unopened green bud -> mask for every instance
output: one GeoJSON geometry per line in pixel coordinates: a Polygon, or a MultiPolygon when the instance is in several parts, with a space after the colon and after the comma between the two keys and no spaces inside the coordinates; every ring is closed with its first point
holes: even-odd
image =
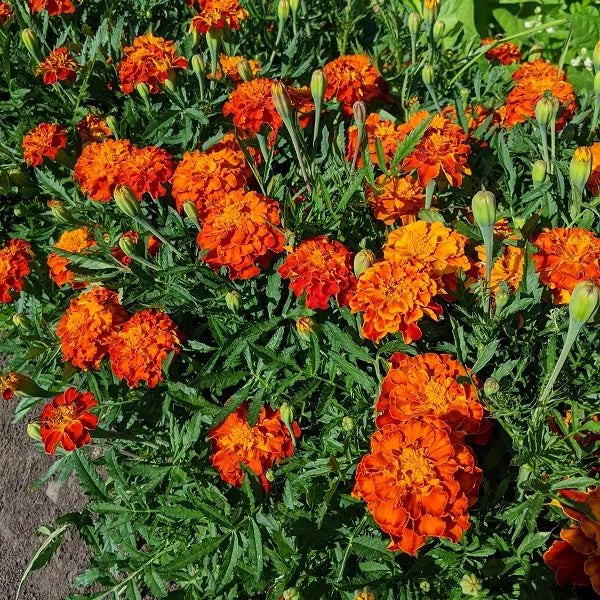
{"type": "Polygon", "coordinates": [[[293,408],[286,403],[285,403],[280,406],[279,410],[281,419],[288,427],[292,427],[294,419],[294,412],[293,408]]]}
{"type": "Polygon", "coordinates": [[[300,7],[300,0],[289,0],[289,2],[292,13],[296,14],[298,11],[300,7]]]}
{"type": "Polygon", "coordinates": [[[174,93],[175,92],[177,87],[176,84],[176,73],[174,69],[170,69],[167,78],[164,83],[165,87],[174,93]]]}
{"type": "Polygon", "coordinates": [[[358,277],[373,265],[376,259],[374,252],[368,249],[363,249],[357,253],[354,259],[354,273],[356,277],[358,277]]]}
{"type": "Polygon", "coordinates": [[[596,73],[600,72],[600,41],[598,41],[594,49],[592,57],[593,65],[596,73]]]}
{"type": "Polygon", "coordinates": [[[438,13],[439,9],[439,0],[424,0],[423,15],[425,23],[430,27],[431,27],[437,18],[438,13]]]}
{"type": "Polygon", "coordinates": [[[284,591],[282,596],[284,600],[300,600],[300,594],[297,588],[293,587],[288,589],[284,591]]]}
{"type": "Polygon", "coordinates": [[[499,289],[495,295],[495,299],[497,311],[500,311],[507,303],[509,298],[509,294],[507,290],[499,289]]]}
{"type": "Polygon", "coordinates": [[[426,86],[427,85],[432,85],[434,81],[434,77],[435,77],[433,66],[429,64],[428,64],[423,67],[422,74],[422,79],[426,86]]]}
{"type": "Polygon", "coordinates": [[[441,40],[444,35],[445,31],[445,22],[440,20],[439,20],[434,23],[432,32],[434,40],[437,41],[441,40]]]}
{"type": "Polygon", "coordinates": [[[221,42],[223,38],[223,32],[219,29],[215,28],[211,28],[206,34],[206,39],[208,47],[211,53],[211,56],[216,57],[218,53],[218,49],[221,42]]]}
{"type": "Polygon", "coordinates": [[[8,173],[10,179],[13,184],[17,186],[25,186],[31,183],[31,180],[27,173],[19,169],[11,169],[8,173]]]}
{"type": "Polygon", "coordinates": [[[191,59],[191,64],[193,72],[198,76],[203,76],[205,72],[206,65],[203,56],[200,54],[194,54],[191,59]]]}
{"type": "Polygon", "coordinates": [[[471,574],[465,574],[459,583],[460,586],[463,593],[467,596],[478,597],[482,589],[482,584],[480,580],[475,575],[471,574]]]}
{"type": "Polygon", "coordinates": [[[187,217],[192,221],[199,227],[199,212],[197,206],[194,202],[190,200],[186,200],[183,204],[183,209],[187,217]]]}
{"type": "Polygon", "coordinates": [[[499,383],[494,377],[490,377],[485,380],[484,385],[484,391],[486,395],[490,396],[496,394],[499,390],[499,383]]]}
{"type": "Polygon", "coordinates": [[[148,100],[150,96],[150,89],[149,87],[146,83],[142,82],[135,85],[136,90],[144,101],[148,100]]]}
{"type": "Polygon", "coordinates": [[[13,210],[13,214],[18,217],[22,217],[26,216],[27,212],[20,206],[16,206],[13,210]]]}
{"type": "Polygon", "coordinates": [[[570,164],[570,180],[573,187],[582,193],[590,177],[592,169],[592,153],[589,147],[579,146],[575,151],[570,164]]]}
{"type": "Polygon", "coordinates": [[[228,292],[225,296],[225,301],[227,306],[229,310],[235,313],[239,311],[241,304],[241,294],[238,292],[233,290],[228,292]]]}
{"type": "Polygon", "coordinates": [[[545,127],[549,124],[552,119],[554,112],[554,104],[550,98],[545,96],[539,100],[536,106],[535,110],[536,118],[538,123],[541,127],[545,127]]]}
{"type": "Polygon", "coordinates": [[[56,199],[52,199],[47,202],[47,205],[56,221],[65,224],[72,223],[74,220],[71,212],[65,205],[62,201],[56,199]]]}
{"type": "Polygon", "coordinates": [[[426,580],[421,580],[419,583],[419,587],[422,592],[427,593],[431,590],[431,584],[426,580]]]}
{"type": "Polygon", "coordinates": [[[597,310],[600,303],[600,288],[592,281],[587,280],[577,284],[571,294],[569,305],[569,314],[572,321],[579,325],[583,325],[592,319],[597,310]]]}
{"type": "Polygon", "coordinates": [[[547,173],[547,168],[546,164],[544,160],[538,160],[533,164],[532,171],[532,179],[534,187],[538,187],[540,185],[545,181],[547,173]]]}
{"type": "Polygon", "coordinates": [[[268,469],[265,473],[265,478],[267,481],[272,483],[275,479],[275,475],[272,469],[268,469]]]}
{"type": "Polygon", "coordinates": [[[300,317],[296,322],[296,328],[300,336],[305,339],[309,339],[311,334],[315,328],[315,324],[314,320],[310,317],[300,317]]]}
{"type": "Polygon", "coordinates": [[[38,63],[42,62],[42,58],[40,51],[39,40],[36,34],[29,27],[23,30],[21,35],[23,43],[30,54],[38,63]]]}
{"type": "Polygon", "coordinates": [[[353,418],[348,416],[344,416],[342,420],[342,429],[346,432],[350,432],[354,429],[355,425],[355,422],[353,418]]]}
{"type": "Polygon", "coordinates": [[[6,400],[10,400],[15,396],[20,399],[29,398],[45,398],[51,395],[48,391],[40,387],[34,380],[27,376],[16,372],[11,372],[3,376],[0,376],[0,395],[6,400]]]}
{"type": "Polygon", "coordinates": [[[15,313],[12,318],[13,323],[18,327],[28,330],[32,328],[32,324],[29,318],[23,313],[15,313]]]}
{"type": "Polygon", "coordinates": [[[124,184],[116,186],[113,197],[117,205],[123,213],[132,218],[137,218],[141,216],[141,209],[140,204],[129,186],[124,184]]]}
{"type": "Polygon", "coordinates": [[[521,216],[516,216],[513,221],[514,223],[515,228],[519,230],[522,230],[528,220],[525,217],[521,216]]]}
{"type": "Polygon", "coordinates": [[[238,72],[241,78],[244,82],[248,82],[253,80],[253,75],[251,66],[249,62],[246,58],[244,58],[238,62],[237,67],[238,72]]]}
{"type": "Polygon", "coordinates": [[[114,137],[118,139],[119,135],[119,125],[118,121],[115,116],[111,115],[108,115],[105,120],[107,125],[111,131],[114,137]]]}
{"type": "Polygon", "coordinates": [[[310,87],[312,96],[315,102],[322,102],[325,96],[328,84],[327,77],[321,69],[317,69],[312,74],[310,87]]]}
{"type": "Polygon", "coordinates": [[[542,57],[544,48],[543,45],[539,44],[534,44],[531,49],[528,55],[528,59],[529,61],[533,61],[537,60],[542,57]]]}
{"type": "Polygon", "coordinates": [[[285,121],[290,119],[292,115],[292,107],[288,92],[283,84],[279,82],[276,82],[272,85],[271,92],[273,103],[280,117],[285,121]]]}
{"type": "Polygon", "coordinates": [[[360,129],[363,127],[366,120],[366,114],[367,110],[366,105],[362,100],[360,100],[353,103],[353,114],[355,121],[360,129]]]}
{"type": "Polygon", "coordinates": [[[33,422],[28,424],[26,430],[29,437],[36,441],[42,441],[41,432],[41,424],[38,422],[33,422]]]}
{"type": "Polygon", "coordinates": [[[119,240],[118,245],[125,255],[130,257],[138,255],[137,247],[134,241],[128,236],[122,236],[119,240]]]}
{"type": "Polygon", "coordinates": [[[411,35],[414,36],[418,35],[420,30],[422,21],[420,15],[416,12],[411,12],[408,17],[408,28],[411,35]]]}
{"type": "Polygon", "coordinates": [[[285,22],[289,17],[291,9],[289,0],[279,0],[278,4],[277,9],[278,18],[280,22],[285,22]]]}
{"type": "Polygon", "coordinates": [[[496,221],[496,202],[494,194],[488,191],[480,191],[473,197],[472,204],[472,209],[475,222],[481,229],[493,228],[496,221]]]}
{"type": "Polygon", "coordinates": [[[594,80],[594,92],[597,98],[600,98],[600,72],[599,72],[595,75],[594,80]]]}

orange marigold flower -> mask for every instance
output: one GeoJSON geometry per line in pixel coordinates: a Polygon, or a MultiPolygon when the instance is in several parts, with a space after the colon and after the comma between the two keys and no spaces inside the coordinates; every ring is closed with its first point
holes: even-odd
{"type": "Polygon", "coordinates": [[[356,294],[350,299],[350,307],[353,313],[364,312],[362,332],[364,337],[378,343],[386,334],[400,332],[407,344],[422,337],[422,333],[417,323],[425,315],[437,321],[443,307],[433,301],[433,297],[440,292],[435,279],[431,277],[423,266],[406,262],[394,262],[386,260],[376,263],[358,277],[356,294]]]}
{"type": "Polygon", "coordinates": [[[191,22],[191,28],[205,35],[210,30],[224,30],[222,29],[237,30],[240,28],[240,21],[246,20],[248,15],[247,11],[239,5],[238,0],[198,0],[200,13],[193,18],[191,22]]]}
{"type": "Polygon", "coordinates": [[[579,281],[590,280],[600,284],[600,239],[588,230],[577,228],[555,228],[541,233],[532,240],[533,244],[538,248],[538,252],[532,256],[536,270],[540,275],[540,280],[550,289],[555,304],[565,304],[569,302],[572,291],[579,281]]]}
{"type": "Polygon", "coordinates": [[[353,253],[338,241],[331,241],[325,236],[318,236],[313,238],[305,240],[289,254],[284,263],[279,267],[278,271],[281,276],[290,280],[290,287],[298,298],[306,291],[306,306],[311,309],[327,309],[329,300],[333,295],[341,306],[347,305],[356,284],[356,279],[353,273],[353,253]]]}
{"type": "Polygon", "coordinates": [[[366,194],[375,218],[382,221],[387,225],[391,225],[400,220],[404,225],[414,222],[418,214],[425,207],[425,196],[423,188],[418,181],[409,175],[400,178],[381,174],[376,181],[377,189],[369,189],[366,194]]]}
{"type": "Polygon", "coordinates": [[[383,78],[367,56],[361,55],[348,55],[338,57],[324,66],[323,71],[327,78],[328,84],[325,96],[326,100],[330,100],[334,98],[343,103],[343,112],[348,117],[352,115],[352,107],[355,102],[361,100],[368,105],[375,100],[389,98],[387,85],[383,78]]]}
{"type": "Polygon", "coordinates": [[[112,338],[109,350],[112,371],[118,379],[125,380],[130,387],[137,387],[141,381],[146,381],[150,388],[155,387],[163,378],[162,366],[164,361],[171,352],[177,355],[184,337],[168,315],[158,310],[152,309],[146,309],[134,314],[112,338]]]}
{"type": "Polygon", "coordinates": [[[123,183],[122,174],[126,164],[131,158],[134,146],[127,140],[107,140],[100,143],[91,143],[84,148],[75,165],[73,179],[79,182],[81,190],[93,200],[107,202],[112,199],[114,190],[117,185],[123,183]]]}
{"type": "Polygon", "coordinates": [[[444,422],[435,419],[425,422],[414,418],[400,425],[391,424],[374,433],[371,439],[371,452],[363,457],[357,468],[355,486],[353,496],[366,502],[369,511],[382,530],[390,535],[391,540],[388,549],[392,551],[401,550],[413,556],[424,545],[428,537],[442,537],[457,543],[470,525],[468,509],[476,500],[482,475],[471,449],[462,443],[459,436],[444,422]]]}
{"type": "Polygon", "coordinates": [[[11,6],[8,2],[0,2],[0,25],[3,25],[13,16],[14,12],[11,6]]]}
{"type": "Polygon", "coordinates": [[[90,143],[101,143],[114,136],[113,133],[106,123],[104,119],[90,112],[86,116],[86,117],[77,123],[77,131],[84,146],[90,143]]]}
{"type": "Polygon", "coordinates": [[[389,234],[388,239],[383,249],[385,259],[401,262],[408,262],[418,265],[422,265],[436,282],[441,293],[444,287],[454,291],[457,286],[457,275],[461,270],[466,273],[471,268],[471,262],[465,254],[465,246],[468,241],[467,237],[447,227],[442,222],[428,222],[419,220],[396,229],[389,234]]]}
{"type": "MultiPolygon", "coordinates": [[[[75,230],[64,232],[53,247],[71,253],[84,254],[87,249],[95,245],[96,243],[91,232],[86,226],[75,230]]],[[[87,283],[74,281],[75,274],[67,268],[71,262],[68,258],[52,252],[48,257],[47,262],[50,269],[50,275],[52,280],[60,287],[68,283],[75,289],[85,287],[87,283]]]]}
{"type": "Polygon", "coordinates": [[[513,75],[515,86],[507,97],[506,104],[499,112],[501,124],[505,127],[510,127],[535,117],[535,108],[539,100],[548,92],[558,99],[562,109],[557,120],[557,129],[562,129],[572,118],[576,109],[576,101],[573,87],[567,82],[564,72],[558,73],[558,68],[542,59],[524,63],[513,75]]]}
{"type": "Polygon", "coordinates": [[[182,213],[184,202],[191,201],[196,205],[202,219],[206,216],[207,211],[213,199],[222,199],[223,195],[233,190],[242,189],[252,174],[251,170],[241,150],[220,142],[203,153],[199,150],[185,153],[182,160],[176,167],[172,180],[172,194],[176,201],[178,211],[182,213]]]}
{"type": "MultiPolygon", "coordinates": [[[[154,257],[157,255],[162,243],[159,239],[152,235],[147,236],[147,252],[150,257],[154,257]]],[[[126,255],[118,244],[111,249],[111,255],[121,262],[122,264],[127,266],[131,264],[132,258],[126,255]]],[[[134,244],[137,244],[139,239],[139,232],[135,231],[129,231],[122,234],[121,238],[127,238],[132,240],[134,244]]]]}
{"type": "Polygon", "coordinates": [[[277,202],[254,191],[232,190],[219,203],[212,206],[204,221],[202,231],[198,234],[197,241],[201,249],[209,251],[201,258],[216,271],[225,266],[228,270],[230,279],[247,279],[260,273],[260,267],[266,267],[271,261],[274,255],[282,252],[285,237],[276,227],[280,224],[279,206],[277,202]]]}
{"type": "Polygon", "coordinates": [[[23,147],[25,162],[30,166],[38,166],[42,164],[45,156],[54,161],[57,158],[59,151],[67,145],[67,130],[62,126],[56,124],[42,123],[24,136],[22,145],[23,147]]]}
{"type": "Polygon", "coordinates": [[[552,545],[544,555],[544,560],[555,573],[556,582],[562,587],[570,584],[576,586],[591,586],[596,593],[600,595],[600,487],[595,487],[586,492],[579,492],[575,490],[560,490],[561,495],[573,502],[581,504],[588,514],[574,510],[561,504],[563,511],[570,517],[580,523],[574,524],[560,532],[560,540],[554,541],[552,545]]]}
{"type": "Polygon", "coordinates": [[[407,172],[416,170],[421,183],[424,187],[433,179],[437,179],[441,172],[452,186],[459,187],[462,183],[463,174],[471,175],[471,171],[467,162],[471,149],[466,142],[466,136],[461,127],[438,115],[434,117],[413,153],[403,161],[403,169],[407,172]]]}
{"type": "Polygon", "coordinates": [[[59,81],[75,81],[77,74],[77,69],[81,66],[74,60],[72,56],[65,47],[59,47],[51,52],[40,64],[36,71],[36,75],[43,74],[43,80],[45,84],[50,85],[55,84],[59,81]]]}
{"type": "Polygon", "coordinates": [[[120,304],[117,293],[102,287],[95,287],[90,290],[71,300],[69,306],[58,324],[56,332],[60,340],[63,357],[63,362],[69,361],[76,367],[86,370],[90,367],[97,370],[100,368],[100,362],[108,353],[110,341],[124,322],[128,320],[128,313],[120,304]]]}
{"type": "MultiPolygon", "coordinates": [[[[492,62],[498,62],[505,66],[520,61],[522,57],[522,54],[519,49],[518,45],[512,42],[503,42],[494,48],[490,49],[485,55],[488,60],[492,62]]],[[[497,41],[492,38],[484,38],[482,41],[481,46],[487,46],[495,43],[497,41]]]]}
{"type": "MultiPolygon", "coordinates": [[[[243,80],[239,74],[238,69],[238,64],[246,57],[242,56],[228,56],[224,54],[220,54],[220,58],[219,61],[224,75],[237,85],[243,83],[243,80]]],[[[260,71],[260,65],[258,61],[253,59],[248,59],[252,74],[255,75],[260,71]]],[[[220,80],[222,77],[221,69],[217,69],[216,79],[220,80]]],[[[209,70],[206,75],[208,79],[211,79],[211,73],[209,70]]]]}
{"type": "Polygon", "coordinates": [[[29,265],[34,256],[29,243],[21,239],[16,238],[8,240],[0,250],[0,303],[8,303],[12,301],[14,293],[18,293],[22,290],[24,283],[24,278],[30,273],[30,269],[29,265]]]}
{"type": "Polygon", "coordinates": [[[121,90],[126,94],[131,94],[138,83],[146,83],[153,94],[161,92],[160,85],[164,84],[175,69],[186,69],[189,65],[184,57],[177,54],[177,50],[174,42],[163,38],[155,36],[150,32],[134,39],[133,46],[123,47],[123,57],[117,68],[119,76],[121,90]]]}
{"type": "Polygon", "coordinates": [[[397,129],[400,135],[400,140],[403,141],[408,134],[409,134],[420,125],[429,118],[430,114],[427,110],[422,110],[413,113],[409,118],[407,122],[402,124],[397,127],[397,129]]]}
{"type": "Polygon", "coordinates": [[[592,155],[592,171],[589,179],[587,183],[587,187],[594,196],[600,194],[600,142],[594,142],[590,148],[592,155]]]}
{"type": "MultiPolygon", "coordinates": [[[[372,163],[383,167],[379,163],[376,140],[379,140],[385,161],[385,166],[389,166],[394,156],[398,146],[405,136],[394,123],[388,120],[382,120],[377,113],[373,113],[367,117],[364,126],[364,135],[367,139],[369,152],[372,163]]],[[[353,158],[358,140],[358,128],[354,125],[348,129],[348,138],[346,155],[348,160],[352,160],[353,158]]],[[[359,153],[359,158],[357,162],[358,166],[363,166],[363,159],[359,153]]]]}
{"type": "MultiPolygon", "coordinates": [[[[512,294],[517,291],[523,278],[525,255],[525,249],[514,245],[503,244],[501,254],[496,260],[492,268],[490,287],[492,294],[499,291],[501,282],[505,282],[512,294]]],[[[478,277],[482,279],[485,275],[485,262],[486,258],[485,247],[479,244],[476,248],[479,260],[477,265],[478,277]]]]}
{"type": "Polygon", "coordinates": [[[56,396],[52,402],[44,407],[39,420],[40,424],[40,431],[45,451],[53,456],[59,443],[67,452],[83,446],[91,441],[89,431],[96,428],[98,421],[98,417],[88,411],[98,404],[93,394],[89,392],[81,393],[75,387],[70,387],[64,392],[56,396]]]}
{"type": "Polygon", "coordinates": [[[173,157],[166,150],[153,146],[140,148],[133,147],[128,160],[122,165],[119,182],[127,184],[140,201],[145,193],[149,193],[153,199],[158,199],[167,192],[163,184],[170,180],[173,173],[173,157]]]}
{"type": "Polygon", "coordinates": [[[45,9],[47,10],[50,16],[54,16],[62,14],[75,13],[75,8],[71,0],[29,0],[29,6],[32,13],[40,12],[45,9]]]}
{"type": "Polygon", "coordinates": [[[248,82],[244,82],[237,86],[223,106],[223,116],[232,115],[234,125],[242,130],[259,133],[263,124],[268,125],[272,130],[277,131],[283,122],[276,110],[272,100],[271,89],[274,81],[267,78],[257,78],[248,82]]]}
{"type": "Polygon", "coordinates": [[[295,110],[300,127],[304,129],[309,125],[313,118],[315,110],[315,107],[310,88],[306,86],[298,87],[289,86],[287,89],[291,103],[295,110]]]}
{"type": "Polygon", "coordinates": [[[390,360],[390,369],[382,383],[381,392],[376,404],[376,410],[380,413],[376,420],[378,428],[393,423],[400,424],[417,417],[429,418],[434,417],[443,421],[454,431],[470,435],[486,433],[490,430],[489,422],[485,417],[485,409],[477,399],[476,385],[460,383],[456,380],[461,377],[468,377],[469,371],[450,355],[429,353],[415,356],[410,356],[400,353],[394,353],[390,360]]]}
{"type": "MultiPolygon", "coordinates": [[[[220,473],[222,480],[236,487],[241,487],[245,474],[240,465],[246,465],[259,479],[265,491],[269,490],[270,484],[265,474],[274,464],[278,464],[281,460],[292,455],[294,450],[293,440],[287,427],[282,420],[279,410],[273,411],[268,405],[262,408],[255,426],[250,427],[247,416],[248,406],[246,402],[240,406],[221,423],[210,430],[208,436],[212,440],[213,450],[211,457],[212,464],[220,473]]],[[[297,439],[301,433],[295,421],[292,426],[294,435],[297,439]]]]}

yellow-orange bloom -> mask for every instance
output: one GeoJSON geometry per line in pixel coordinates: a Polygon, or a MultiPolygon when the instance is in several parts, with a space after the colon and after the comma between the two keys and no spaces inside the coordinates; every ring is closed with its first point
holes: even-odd
{"type": "MultiPolygon", "coordinates": [[[[503,244],[501,255],[496,259],[492,268],[490,286],[491,293],[496,293],[500,288],[500,283],[505,281],[510,292],[513,293],[517,291],[523,278],[525,255],[525,249],[514,245],[503,244]]],[[[485,275],[485,262],[486,258],[485,247],[479,244],[476,249],[480,263],[477,265],[478,275],[482,279],[485,275]]]]}
{"type": "Polygon", "coordinates": [[[200,13],[193,18],[191,22],[191,27],[200,33],[205,34],[212,30],[237,30],[240,26],[240,21],[246,20],[248,15],[247,11],[239,5],[238,0],[198,0],[200,13]]]}
{"type": "Polygon", "coordinates": [[[102,287],[95,287],[90,290],[71,300],[66,312],[59,321],[56,332],[60,340],[63,357],[63,361],[69,361],[75,366],[84,370],[91,368],[98,370],[102,359],[107,355],[112,338],[128,318],[128,313],[120,304],[117,293],[102,287]]]}
{"type": "MultiPolygon", "coordinates": [[[[364,136],[367,140],[369,153],[372,163],[381,167],[390,165],[400,142],[404,139],[405,134],[389,120],[382,120],[377,113],[371,113],[364,122],[364,136]],[[379,140],[386,165],[379,165],[376,140],[379,140]]],[[[349,129],[346,155],[348,160],[352,160],[358,140],[358,130],[356,125],[352,125],[349,129]]],[[[359,154],[358,166],[363,166],[363,158],[359,154]]]]}
{"type": "Polygon", "coordinates": [[[471,449],[462,443],[460,437],[445,423],[434,418],[424,421],[414,418],[400,425],[390,424],[375,432],[371,439],[371,452],[363,457],[356,471],[356,483],[352,495],[366,502],[369,511],[382,530],[390,535],[391,540],[388,549],[392,551],[400,550],[413,555],[424,545],[428,537],[442,537],[457,543],[470,525],[468,509],[476,500],[482,475],[471,449]]]}
{"type": "Polygon", "coordinates": [[[154,146],[147,146],[140,148],[133,147],[129,157],[122,166],[118,183],[128,185],[138,199],[141,200],[144,194],[148,193],[154,200],[161,197],[167,192],[163,184],[169,181],[173,173],[173,156],[165,150],[154,146]]]}
{"type": "Polygon", "coordinates": [[[77,123],[77,130],[83,146],[85,146],[91,143],[98,143],[103,142],[112,137],[113,137],[113,133],[106,123],[104,119],[90,112],[86,116],[86,117],[77,123]]]}
{"type": "Polygon", "coordinates": [[[23,147],[25,162],[30,166],[38,166],[42,164],[45,156],[54,161],[60,150],[67,145],[67,129],[57,124],[41,123],[24,136],[22,145],[23,147]]]}
{"type": "MultiPolygon", "coordinates": [[[[488,60],[492,62],[498,62],[503,65],[509,65],[517,62],[522,59],[522,54],[519,49],[518,45],[513,42],[503,42],[494,48],[490,49],[485,55],[488,60]]],[[[492,38],[484,38],[481,43],[482,46],[487,46],[495,43],[497,41],[492,38]]]]}
{"type": "Polygon", "coordinates": [[[0,303],[10,303],[13,299],[13,295],[21,291],[24,284],[24,279],[30,272],[29,264],[33,259],[33,253],[30,245],[27,241],[16,238],[14,239],[9,239],[0,250],[0,303]]]}
{"type": "Polygon", "coordinates": [[[56,84],[59,81],[75,81],[77,75],[77,71],[81,66],[74,60],[72,56],[65,47],[59,47],[51,52],[40,64],[36,71],[36,75],[43,74],[43,80],[45,84],[50,85],[56,84]]]}
{"type": "MultiPolygon", "coordinates": [[[[224,54],[220,54],[220,58],[219,62],[225,76],[229,78],[234,83],[237,85],[244,83],[238,71],[238,64],[246,58],[243,56],[228,56],[224,54]]],[[[254,76],[259,72],[261,67],[258,61],[253,59],[248,59],[251,71],[254,76]]],[[[217,69],[216,79],[220,80],[222,77],[221,69],[217,69]]],[[[207,78],[211,79],[210,70],[207,74],[207,78]]]]}
{"type": "Polygon", "coordinates": [[[406,344],[423,337],[417,322],[426,315],[436,321],[443,308],[432,300],[440,292],[436,282],[422,265],[412,264],[404,261],[396,262],[385,260],[376,263],[359,276],[356,293],[350,301],[350,307],[353,313],[364,312],[362,332],[364,337],[377,343],[389,333],[401,333],[406,344]]]}
{"type": "Polygon", "coordinates": [[[555,304],[565,304],[569,302],[574,287],[581,281],[590,280],[600,284],[600,239],[588,230],[577,228],[564,229],[560,228],[554,228],[537,235],[532,241],[539,251],[532,256],[536,270],[540,275],[540,280],[550,289],[555,304]]]}
{"type": "Polygon", "coordinates": [[[367,199],[375,217],[387,225],[391,225],[400,220],[404,225],[414,222],[418,214],[425,207],[425,196],[423,188],[418,181],[409,175],[400,177],[381,175],[376,181],[377,189],[367,189],[367,199]]]}
{"type": "Polygon", "coordinates": [[[168,315],[155,309],[146,309],[134,314],[111,339],[109,350],[112,371],[118,379],[125,380],[130,387],[138,387],[140,382],[145,381],[151,389],[164,379],[162,370],[163,362],[171,352],[177,355],[184,337],[168,315]]]}
{"type": "MultiPolygon", "coordinates": [[[[83,254],[89,248],[95,245],[96,243],[91,232],[86,226],[75,230],[64,232],[60,237],[58,241],[53,247],[71,253],[83,254]]],[[[50,269],[50,275],[53,281],[60,287],[68,283],[75,289],[85,287],[86,283],[74,280],[75,274],[67,268],[71,261],[66,257],[52,252],[48,257],[47,262],[50,269]]]]}

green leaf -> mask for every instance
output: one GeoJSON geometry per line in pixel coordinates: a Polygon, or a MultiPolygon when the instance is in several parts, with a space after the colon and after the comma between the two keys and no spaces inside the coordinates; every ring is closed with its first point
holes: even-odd
{"type": "Polygon", "coordinates": [[[144,575],[144,581],[153,595],[158,598],[164,598],[167,594],[167,590],[165,584],[162,579],[154,569],[151,565],[145,570],[144,575]]]}
{"type": "Polygon", "coordinates": [[[498,347],[500,340],[494,340],[487,344],[480,353],[475,363],[471,369],[471,374],[474,375],[487,365],[494,356],[498,347]]]}
{"type": "Polygon", "coordinates": [[[94,466],[87,457],[85,448],[72,453],[74,467],[78,475],[80,483],[85,492],[89,495],[92,500],[101,501],[108,501],[109,498],[106,492],[105,484],[98,474],[94,466]]]}
{"type": "Polygon", "coordinates": [[[255,520],[251,518],[248,530],[248,552],[252,563],[256,581],[260,581],[263,569],[263,555],[262,538],[260,530],[255,520]]]}

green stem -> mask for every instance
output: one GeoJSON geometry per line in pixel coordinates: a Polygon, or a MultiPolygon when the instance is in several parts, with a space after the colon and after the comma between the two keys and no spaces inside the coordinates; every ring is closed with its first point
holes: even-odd
{"type": "Polygon", "coordinates": [[[549,173],[552,174],[554,173],[554,163],[556,159],[556,120],[554,117],[551,122],[551,161],[549,165],[549,173]]]}
{"type": "Polygon", "coordinates": [[[315,102],[315,118],[314,122],[313,143],[313,148],[315,147],[318,137],[320,127],[320,123],[322,104],[322,100],[318,98],[315,102]]]}
{"type": "Polygon", "coordinates": [[[576,221],[581,213],[582,205],[582,191],[575,187],[572,187],[572,203],[569,211],[571,219],[576,221]]]}
{"type": "Polygon", "coordinates": [[[594,109],[590,132],[590,140],[592,139],[595,131],[598,125],[600,114],[600,94],[596,94],[595,96],[594,109]]]}
{"type": "Polygon", "coordinates": [[[304,161],[300,145],[297,134],[295,129],[294,124],[288,117],[287,119],[283,119],[285,125],[291,138],[292,142],[306,187],[309,194],[313,193],[312,192],[312,187],[308,175],[304,161]]]}
{"type": "Polygon", "coordinates": [[[178,257],[183,258],[184,257],[171,242],[166,239],[154,226],[143,217],[134,217],[134,221],[154,235],[162,242],[174,252],[178,257]]]}
{"type": "Polygon", "coordinates": [[[492,303],[491,275],[494,261],[493,251],[494,245],[494,233],[493,226],[482,230],[483,240],[484,238],[485,256],[485,308],[487,315],[491,317],[492,303]]]}
{"type": "Polygon", "coordinates": [[[363,137],[364,133],[364,123],[357,123],[357,140],[352,162],[351,167],[351,173],[354,173],[356,166],[360,150],[362,146],[363,137]]]}
{"type": "Polygon", "coordinates": [[[412,34],[411,35],[411,64],[416,64],[416,58],[417,44],[416,35],[412,34]]]}
{"type": "Polygon", "coordinates": [[[433,86],[433,85],[429,84],[425,84],[428,91],[431,96],[436,108],[437,111],[440,115],[442,112],[442,110],[438,100],[437,95],[433,86]]]}
{"type": "Polygon", "coordinates": [[[551,166],[548,148],[547,134],[546,125],[539,125],[539,131],[541,139],[543,159],[549,171],[551,166]]]}
{"type": "Polygon", "coordinates": [[[368,517],[366,513],[361,520],[348,539],[348,544],[342,558],[338,572],[337,579],[338,584],[341,581],[349,555],[351,550],[352,544],[355,538],[360,532],[366,524],[368,517]]]}
{"type": "Polygon", "coordinates": [[[160,270],[157,266],[146,259],[138,255],[130,255],[130,258],[135,261],[156,271],[160,270]]]}
{"type": "Polygon", "coordinates": [[[428,183],[426,187],[426,192],[425,209],[430,209],[432,204],[433,196],[435,190],[436,184],[435,179],[431,179],[428,183]]]}

